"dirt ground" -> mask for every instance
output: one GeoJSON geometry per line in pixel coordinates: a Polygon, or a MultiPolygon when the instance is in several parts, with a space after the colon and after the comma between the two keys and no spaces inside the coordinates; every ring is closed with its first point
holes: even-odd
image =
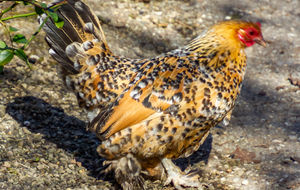
{"type": "MultiPolygon", "coordinates": [[[[206,184],[205,189],[273,190],[282,189],[300,190],[300,0],[294,0],[242,0],[238,1],[220,0],[207,1],[203,0],[157,0],[144,2],[137,0],[86,0],[101,20],[108,45],[116,55],[132,58],[149,58],[182,46],[200,34],[202,30],[222,20],[238,18],[255,20],[261,22],[264,37],[268,44],[267,49],[256,45],[247,49],[248,66],[242,90],[229,125],[225,126],[219,125],[212,130],[211,134],[197,152],[188,158],[175,161],[182,169],[198,169],[202,171],[201,181],[206,184]]],[[[87,122],[84,112],[78,108],[75,96],[64,88],[56,73],[55,61],[49,56],[47,46],[43,39],[45,34],[41,32],[25,52],[37,61],[31,70],[20,60],[16,58],[6,65],[0,79],[0,189],[121,189],[112,176],[101,174],[103,158],[97,155],[96,148],[100,143],[95,136],[85,130],[87,122]]],[[[15,19],[5,23],[18,29],[29,38],[38,27],[36,18],[31,17],[27,19],[15,19]]],[[[146,181],[147,189],[174,189],[171,185],[164,187],[162,181],[151,181],[146,181]]],[[[8,41],[9,37],[1,25],[0,30],[0,40],[8,41]]],[[[27,8],[18,8],[15,13],[26,12],[27,8]]],[[[0,10],[7,7],[8,3],[0,3],[0,10]]]]}

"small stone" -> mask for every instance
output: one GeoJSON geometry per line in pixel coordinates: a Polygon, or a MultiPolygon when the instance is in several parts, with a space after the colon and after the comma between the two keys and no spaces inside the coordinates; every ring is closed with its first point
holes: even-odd
{"type": "Polygon", "coordinates": [[[6,107],[4,105],[0,105],[0,118],[4,117],[5,113],[5,111],[6,107]]]}
{"type": "Polygon", "coordinates": [[[7,161],[5,161],[3,165],[5,167],[10,168],[11,166],[11,162],[7,161]]]}
{"type": "Polygon", "coordinates": [[[142,56],[143,54],[143,53],[139,47],[134,47],[133,49],[134,53],[138,56],[142,56]]]}
{"type": "MultiPolygon", "coordinates": [[[[23,132],[26,134],[31,134],[31,132],[25,127],[22,127],[23,132]]],[[[26,120],[24,123],[25,126],[27,126],[25,124],[26,120]]],[[[28,120],[29,124],[28,127],[30,124],[30,122],[28,120]]],[[[26,124],[28,124],[27,122],[26,124]]]]}
{"type": "Polygon", "coordinates": [[[24,126],[29,127],[30,125],[30,121],[24,121],[24,126]]]}
{"type": "Polygon", "coordinates": [[[42,170],[44,167],[44,165],[42,164],[38,164],[37,168],[38,170],[42,170]]]}
{"type": "Polygon", "coordinates": [[[273,143],[282,143],[282,141],[277,139],[272,140],[273,143]]]}
{"type": "Polygon", "coordinates": [[[13,161],[13,166],[16,167],[20,166],[19,165],[19,164],[16,160],[14,163],[13,161]]]}
{"type": "Polygon", "coordinates": [[[53,154],[51,152],[48,156],[48,160],[50,161],[53,160],[53,154]]]}
{"type": "Polygon", "coordinates": [[[233,182],[237,182],[241,179],[239,177],[235,177],[233,180],[233,182]]]}
{"type": "Polygon", "coordinates": [[[257,164],[262,162],[261,161],[260,159],[259,159],[253,159],[252,161],[257,164]]]}
{"type": "Polygon", "coordinates": [[[242,185],[248,185],[249,183],[249,181],[247,180],[243,180],[242,183],[242,185]]]}
{"type": "Polygon", "coordinates": [[[77,166],[80,167],[82,166],[82,163],[80,162],[76,162],[77,166]]]}
{"type": "Polygon", "coordinates": [[[69,141],[65,141],[64,144],[65,146],[69,146],[73,143],[69,141]]]}
{"type": "Polygon", "coordinates": [[[60,166],[58,171],[60,174],[65,173],[65,170],[63,166],[60,166]]]}
{"type": "Polygon", "coordinates": [[[35,55],[30,55],[28,59],[29,62],[33,64],[37,62],[40,58],[39,56],[35,55]]]}
{"type": "Polygon", "coordinates": [[[8,158],[13,158],[13,156],[14,156],[12,151],[8,151],[6,155],[8,158]]]}
{"type": "Polygon", "coordinates": [[[292,140],[296,140],[297,138],[297,136],[295,135],[289,135],[289,138],[292,140]]]}
{"type": "Polygon", "coordinates": [[[68,167],[72,170],[76,169],[74,168],[76,167],[72,164],[68,165],[68,167]]]}
{"type": "Polygon", "coordinates": [[[51,169],[57,169],[59,166],[56,164],[48,163],[48,165],[50,168],[51,169]]]}
{"type": "Polygon", "coordinates": [[[22,83],[21,86],[25,89],[27,89],[28,85],[26,83],[22,83]]]}

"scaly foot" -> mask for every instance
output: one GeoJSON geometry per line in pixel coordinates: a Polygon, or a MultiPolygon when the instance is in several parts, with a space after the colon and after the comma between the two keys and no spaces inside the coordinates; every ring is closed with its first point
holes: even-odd
{"type": "Polygon", "coordinates": [[[202,185],[199,180],[199,176],[200,177],[198,174],[194,173],[187,174],[183,172],[175,165],[174,164],[171,159],[165,158],[164,158],[161,160],[164,167],[168,176],[166,181],[165,181],[164,185],[167,185],[171,183],[172,182],[175,188],[180,190],[184,188],[181,186],[188,187],[195,187],[201,190],[203,189],[202,185]]]}

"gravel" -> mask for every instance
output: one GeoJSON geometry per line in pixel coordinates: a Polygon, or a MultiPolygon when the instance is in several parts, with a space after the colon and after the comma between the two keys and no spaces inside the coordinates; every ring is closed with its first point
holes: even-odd
{"type": "MultiPolygon", "coordinates": [[[[137,1],[121,0],[111,1],[107,0],[97,1],[87,0],[102,22],[107,41],[114,54],[132,58],[149,58],[184,45],[206,28],[221,20],[236,18],[253,19],[262,23],[264,37],[269,43],[267,49],[256,45],[246,50],[248,57],[248,66],[242,91],[236,106],[229,126],[220,125],[214,128],[204,144],[189,158],[176,160],[176,164],[186,171],[197,169],[201,172],[201,179],[207,189],[230,189],[249,190],[300,189],[300,47],[300,2],[296,0],[280,1],[256,0],[252,1],[206,0],[191,0],[179,1],[169,0],[137,1]]],[[[25,51],[30,57],[33,67],[31,71],[21,60],[14,58],[4,69],[4,74],[0,75],[0,189],[121,189],[111,174],[105,175],[101,172],[103,159],[95,151],[100,142],[93,134],[86,131],[87,120],[83,111],[77,106],[76,97],[65,89],[56,73],[55,61],[49,56],[47,47],[43,39],[45,34],[41,32],[25,51]]],[[[21,29],[19,33],[26,34],[27,40],[38,27],[35,17],[26,20],[18,19],[11,20],[5,24],[21,29]]],[[[175,189],[171,186],[163,187],[163,182],[146,180],[147,189],[175,189]]],[[[8,42],[8,36],[0,26],[0,39],[8,42]]],[[[7,7],[7,3],[1,3],[0,8],[7,7]]]]}

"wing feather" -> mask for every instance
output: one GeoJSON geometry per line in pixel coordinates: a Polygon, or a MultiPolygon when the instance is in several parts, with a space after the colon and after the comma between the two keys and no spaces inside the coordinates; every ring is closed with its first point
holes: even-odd
{"type": "Polygon", "coordinates": [[[143,61],[144,65],[141,66],[139,71],[131,78],[131,86],[128,91],[122,94],[116,104],[110,108],[103,111],[91,122],[89,128],[96,131],[102,140],[109,137],[113,134],[128,127],[136,124],[148,118],[153,114],[166,111],[171,105],[176,107],[185,95],[183,88],[184,83],[183,80],[176,79],[178,72],[183,73],[181,72],[187,71],[188,67],[176,69],[178,57],[164,58],[159,57],[155,60],[149,61],[143,61]],[[177,87],[175,88],[171,86],[163,86],[168,83],[165,81],[176,81],[177,87]],[[147,66],[156,61],[157,64],[150,67],[147,66]],[[169,69],[166,72],[165,68],[169,69]],[[138,77],[140,75],[143,77],[138,77]]]}

